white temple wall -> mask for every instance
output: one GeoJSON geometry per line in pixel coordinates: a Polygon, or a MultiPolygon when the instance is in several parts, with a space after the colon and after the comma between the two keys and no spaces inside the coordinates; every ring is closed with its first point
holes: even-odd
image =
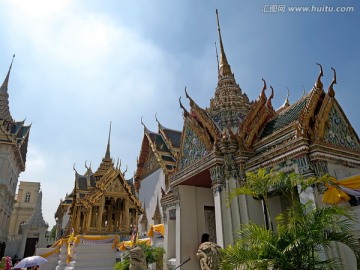
{"type": "Polygon", "coordinates": [[[195,270],[200,269],[198,260],[196,254],[203,233],[207,233],[208,231],[205,219],[205,206],[214,207],[214,199],[212,189],[190,186],[180,185],[179,188],[180,202],[180,206],[178,209],[176,219],[176,265],[178,265],[189,257],[190,261],[183,265],[181,269],[195,270]]]}
{"type": "Polygon", "coordinates": [[[360,168],[350,168],[343,165],[330,162],[328,162],[328,171],[330,175],[335,177],[336,179],[340,180],[347,177],[355,175],[360,174],[360,168]]]}
{"type": "MultiPolygon", "coordinates": [[[[161,189],[165,190],[165,176],[161,168],[158,169],[146,177],[141,181],[141,186],[139,192],[139,199],[144,207],[145,203],[145,210],[147,217],[148,225],[147,223],[147,228],[141,230],[142,226],[138,225],[140,235],[145,234],[149,228],[149,225],[155,224],[152,218],[154,214],[156,207],[157,203],[159,203],[160,212],[162,213],[162,208],[160,204],[160,200],[162,196],[161,189]]],[[[138,219],[141,220],[141,215],[138,219]]]]}
{"type": "Polygon", "coordinates": [[[11,145],[1,144],[0,147],[0,243],[7,242],[9,230],[11,213],[12,213],[13,201],[15,194],[18,181],[19,173],[19,169],[17,165],[16,159],[12,149],[11,150],[11,145]],[[7,192],[10,196],[4,196],[7,192]]]}
{"type": "MultiPolygon", "coordinates": [[[[181,267],[181,269],[186,270],[192,270],[199,269],[198,261],[196,257],[196,253],[199,245],[199,238],[197,224],[198,209],[196,191],[196,187],[190,186],[185,186],[179,185],[180,205],[180,226],[176,228],[180,233],[180,240],[177,244],[180,242],[179,251],[180,251],[176,258],[177,264],[178,265],[183,261],[190,257],[190,261],[181,267]]],[[[178,219],[178,215],[176,218],[178,219]]]]}
{"type": "Polygon", "coordinates": [[[214,207],[214,201],[212,189],[207,188],[195,187],[196,204],[197,212],[197,217],[196,215],[197,220],[198,240],[199,244],[200,243],[202,234],[205,233],[209,233],[206,222],[205,211],[205,206],[214,207]]]}

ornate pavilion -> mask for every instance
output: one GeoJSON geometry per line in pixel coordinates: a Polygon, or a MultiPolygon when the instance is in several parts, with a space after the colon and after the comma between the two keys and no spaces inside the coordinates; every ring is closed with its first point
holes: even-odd
{"type": "Polygon", "coordinates": [[[119,163],[115,166],[110,154],[110,132],[105,156],[95,173],[85,163],[86,171],[83,175],[79,174],[75,169],[75,181],[74,188],[71,194],[66,196],[66,199],[60,203],[55,215],[57,223],[58,238],[61,232],[67,236],[72,228],[75,234],[97,235],[114,234],[126,237],[131,233],[138,219],[139,213],[142,213],[140,202],[135,195],[135,190],[131,180],[125,180],[125,172],[121,172],[119,163]]]}
{"type": "MultiPolygon", "coordinates": [[[[180,268],[185,269],[199,269],[199,264],[195,255],[203,233],[208,233],[211,240],[223,247],[233,243],[240,225],[252,222],[266,225],[266,216],[262,202],[251,197],[243,195],[235,198],[228,207],[227,202],[228,191],[244,183],[246,172],[264,168],[271,168],[288,172],[294,172],[307,176],[319,176],[328,174],[340,179],[360,173],[360,144],[358,136],[335,97],[336,72],[332,68],[334,77],[326,91],[322,82],[323,70],[319,63],[320,72],[312,89],[291,105],[287,98],[282,106],[276,110],[273,106],[274,89],[263,80],[263,87],[255,101],[250,101],[237,83],[225,53],[218,17],[217,19],[220,50],[218,62],[218,82],[208,108],[203,109],[193,100],[185,89],[186,96],[189,101],[190,109],[186,108],[180,101],[180,106],[183,111],[184,122],[179,153],[176,157],[176,169],[170,173],[163,170],[168,180],[168,189],[161,199],[163,221],[165,225],[165,234],[164,243],[168,268],[179,264],[187,258],[191,260],[180,268]]],[[[275,216],[285,210],[287,206],[280,196],[273,196],[270,200],[271,213],[275,216]]],[[[317,205],[323,205],[321,198],[325,188],[319,187],[312,190],[311,196],[317,205]]],[[[346,254],[337,246],[336,256],[340,256],[344,262],[348,259],[346,254]]],[[[151,177],[146,177],[140,181],[142,186],[151,177]]],[[[360,230],[355,229],[354,234],[360,236],[360,230]]]]}

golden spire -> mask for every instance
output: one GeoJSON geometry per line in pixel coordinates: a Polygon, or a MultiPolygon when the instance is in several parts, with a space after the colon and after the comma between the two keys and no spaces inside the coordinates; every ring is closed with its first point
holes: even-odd
{"type": "Polygon", "coordinates": [[[218,31],[220,46],[220,53],[219,72],[219,76],[232,76],[232,74],[230,66],[228,63],[224,49],[221,34],[220,25],[219,20],[218,11],[216,8],[217,24],[218,31]]]}
{"type": "Polygon", "coordinates": [[[107,148],[105,156],[106,159],[110,159],[110,143],[111,127],[111,121],[110,124],[108,139],[107,148]]]}
{"type": "Polygon", "coordinates": [[[0,89],[2,93],[3,92],[7,92],[8,88],[8,85],[10,74],[12,67],[13,62],[15,57],[15,54],[14,54],[9,68],[8,72],[2,85],[0,89]]]}
{"type": "Polygon", "coordinates": [[[219,60],[217,46],[216,42],[215,41],[215,48],[216,54],[217,64],[217,68],[219,74],[219,60]]]}

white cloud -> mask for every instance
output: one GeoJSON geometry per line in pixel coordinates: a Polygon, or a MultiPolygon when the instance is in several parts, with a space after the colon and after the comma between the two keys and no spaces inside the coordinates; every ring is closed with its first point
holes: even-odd
{"type": "Polygon", "coordinates": [[[3,14],[6,18],[9,35],[9,42],[13,45],[17,55],[16,63],[17,82],[19,86],[15,91],[10,90],[10,101],[17,101],[9,105],[14,116],[21,110],[33,124],[30,139],[26,169],[19,179],[23,181],[40,181],[43,191],[43,210],[46,221],[51,225],[55,222],[53,216],[59,201],[68,192],[72,192],[73,178],[72,164],[92,160],[95,170],[104,152],[106,134],[107,130],[103,128],[112,120],[117,126],[113,125],[114,135],[117,128],[118,137],[111,139],[119,145],[118,149],[111,148],[115,159],[118,155],[129,168],[129,178],[133,172],[141,141],[140,115],[151,114],[151,120],[154,114],[166,108],[169,100],[178,101],[173,92],[176,70],[178,65],[172,56],[165,53],[152,41],[145,39],[131,29],[119,23],[111,17],[96,13],[80,5],[80,1],[61,1],[51,2],[43,0],[29,1],[16,0],[3,3],[3,14]],[[129,132],[134,134],[129,141],[129,132]],[[134,126],[138,127],[135,132],[134,126]]]}

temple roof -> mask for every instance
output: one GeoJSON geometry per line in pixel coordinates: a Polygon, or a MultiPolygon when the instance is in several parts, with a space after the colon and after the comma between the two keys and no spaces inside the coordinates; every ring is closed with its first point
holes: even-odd
{"type": "Polygon", "coordinates": [[[295,103],[289,106],[283,110],[265,125],[263,132],[261,134],[260,138],[263,138],[284,127],[290,124],[299,119],[299,117],[308,100],[308,96],[299,100],[295,103]]]}
{"type": "Polygon", "coordinates": [[[141,148],[140,153],[138,160],[137,169],[135,173],[135,179],[143,179],[147,175],[153,171],[161,167],[165,173],[169,173],[175,170],[176,165],[176,161],[179,153],[179,149],[181,141],[181,132],[173,129],[167,128],[160,124],[160,123],[156,117],[156,121],[158,122],[158,132],[154,132],[150,130],[146,127],[142,121],[141,122],[144,127],[144,135],[141,148]],[[154,161],[157,163],[149,165],[149,163],[153,162],[154,161]],[[156,159],[152,161],[152,157],[156,159]]]}
{"type": "Polygon", "coordinates": [[[25,121],[14,121],[10,114],[9,105],[8,85],[13,62],[15,54],[14,55],[7,74],[3,83],[0,88],[0,141],[6,142],[12,144],[14,152],[20,171],[24,171],[25,169],[26,158],[29,133],[31,125],[24,125],[25,121]]]}
{"type": "Polygon", "coordinates": [[[163,131],[165,135],[169,140],[172,144],[172,146],[177,147],[175,148],[180,148],[181,138],[181,132],[176,130],[169,129],[164,127],[163,130],[163,131]]]}

